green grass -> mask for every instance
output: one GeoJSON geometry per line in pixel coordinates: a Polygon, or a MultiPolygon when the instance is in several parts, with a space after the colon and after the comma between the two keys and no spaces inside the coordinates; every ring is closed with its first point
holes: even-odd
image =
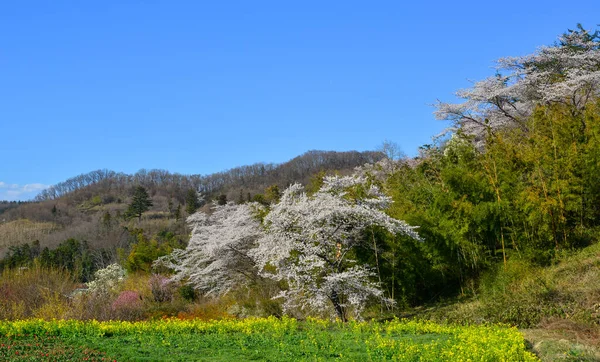
{"type": "Polygon", "coordinates": [[[516,329],[503,326],[443,326],[428,322],[404,321],[398,320],[386,323],[364,322],[339,323],[316,320],[301,322],[288,318],[281,319],[269,318],[264,319],[229,320],[209,322],[181,320],[167,320],[144,322],[99,322],[30,320],[9,322],[0,322],[0,359],[9,361],[28,360],[40,360],[69,361],[73,360],[162,361],[311,361],[319,360],[360,361],[392,360],[397,361],[465,361],[469,360],[498,361],[502,360],[519,361],[534,361],[538,359],[525,350],[524,338],[516,329]]]}
{"type": "Polygon", "coordinates": [[[71,340],[48,334],[37,335],[29,334],[24,335],[4,336],[0,337],[0,360],[5,361],[81,361],[85,360],[94,361],[109,361],[113,360],[103,351],[97,348],[91,347],[94,344],[86,345],[82,345],[71,340]]]}
{"type": "Polygon", "coordinates": [[[542,329],[527,329],[522,331],[527,341],[530,345],[530,349],[543,361],[572,361],[585,362],[600,361],[600,349],[596,342],[587,340],[573,335],[572,331],[562,331],[542,329]]]}

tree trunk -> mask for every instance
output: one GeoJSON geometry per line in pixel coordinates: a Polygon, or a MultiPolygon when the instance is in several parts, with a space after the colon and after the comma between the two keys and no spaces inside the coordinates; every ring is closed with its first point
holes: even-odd
{"type": "Polygon", "coordinates": [[[338,293],[334,290],[331,295],[330,299],[335,309],[338,316],[343,323],[347,322],[345,310],[341,304],[338,293]]]}

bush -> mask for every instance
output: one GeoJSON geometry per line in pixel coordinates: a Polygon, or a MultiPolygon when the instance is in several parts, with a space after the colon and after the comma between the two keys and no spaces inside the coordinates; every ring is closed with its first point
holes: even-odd
{"type": "Polygon", "coordinates": [[[540,267],[536,262],[515,258],[509,259],[506,265],[498,264],[495,270],[489,272],[482,277],[475,298],[469,302],[461,301],[450,305],[433,308],[421,313],[421,316],[440,321],[458,322],[462,323],[499,322],[511,324],[524,328],[542,326],[559,322],[568,325],[576,325],[580,328],[596,328],[600,323],[600,287],[597,282],[600,278],[600,244],[595,244],[580,251],[567,253],[559,259],[555,265],[540,267]]]}
{"type": "Polygon", "coordinates": [[[182,298],[187,301],[192,302],[196,300],[197,299],[197,295],[196,291],[191,285],[187,284],[186,284],[179,288],[179,293],[182,298]]]}
{"type": "Polygon", "coordinates": [[[4,271],[0,279],[0,319],[22,319],[36,317],[45,319],[66,317],[69,309],[68,295],[75,289],[76,285],[71,274],[63,270],[51,269],[35,266],[30,268],[23,268],[4,271]]]}
{"type": "Polygon", "coordinates": [[[124,280],[125,275],[125,271],[120,265],[116,264],[111,264],[105,268],[95,272],[93,281],[88,283],[87,284],[89,291],[96,294],[107,294],[116,289],[120,283],[124,280]]]}
{"type": "Polygon", "coordinates": [[[151,288],[152,294],[154,301],[160,303],[172,301],[173,297],[173,292],[172,283],[167,277],[157,274],[155,274],[150,278],[149,283],[151,288]]]}
{"type": "Polygon", "coordinates": [[[111,307],[114,313],[116,318],[122,320],[136,320],[141,318],[143,314],[143,304],[142,297],[135,291],[131,291],[130,290],[121,292],[115,301],[113,302],[111,307]]]}

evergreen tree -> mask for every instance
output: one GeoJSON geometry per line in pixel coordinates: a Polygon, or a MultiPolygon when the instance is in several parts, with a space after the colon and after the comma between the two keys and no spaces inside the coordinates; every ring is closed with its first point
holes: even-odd
{"type": "Polygon", "coordinates": [[[136,186],[134,192],[133,198],[127,209],[125,214],[126,218],[138,217],[138,221],[141,219],[141,215],[151,207],[153,203],[145,188],[142,186],[136,186]]]}
{"type": "Polygon", "coordinates": [[[102,217],[101,221],[104,228],[109,229],[111,228],[112,224],[112,216],[109,211],[106,211],[102,217]]]}
{"type": "Polygon", "coordinates": [[[186,209],[185,209],[188,215],[194,214],[198,209],[200,206],[200,201],[197,194],[196,190],[192,189],[189,189],[186,196],[186,209]]]}
{"type": "Polygon", "coordinates": [[[175,211],[175,216],[174,214],[176,221],[179,221],[181,217],[181,206],[179,203],[175,211]]]}

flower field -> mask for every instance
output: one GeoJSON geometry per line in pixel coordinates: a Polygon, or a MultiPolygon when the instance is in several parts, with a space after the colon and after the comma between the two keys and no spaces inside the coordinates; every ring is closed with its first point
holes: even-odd
{"type": "Polygon", "coordinates": [[[448,326],[425,322],[398,320],[383,323],[369,322],[332,322],[314,319],[302,322],[289,318],[255,319],[210,321],[168,319],[155,321],[135,322],[112,321],[108,322],[65,320],[46,321],[30,320],[0,322],[0,360],[55,361],[84,360],[95,361],[205,361],[253,360],[284,361],[310,360],[373,361],[385,360],[398,361],[538,361],[535,356],[526,351],[523,338],[516,328],[501,326],[448,326]]]}

